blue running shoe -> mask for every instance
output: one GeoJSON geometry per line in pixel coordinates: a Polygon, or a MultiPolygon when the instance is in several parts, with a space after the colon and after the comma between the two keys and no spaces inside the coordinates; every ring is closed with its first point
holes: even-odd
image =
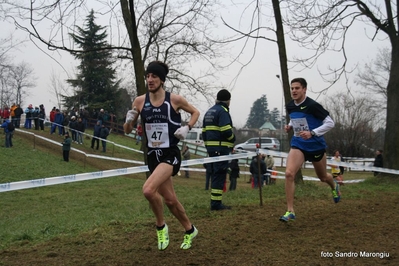
{"type": "Polygon", "coordinates": [[[284,215],[279,218],[280,221],[286,222],[291,221],[295,221],[295,213],[291,212],[292,211],[287,211],[284,215]]]}
{"type": "Polygon", "coordinates": [[[339,184],[335,181],[334,180],[335,184],[335,188],[336,189],[332,190],[333,199],[335,203],[338,203],[340,200],[341,196],[339,184]]]}

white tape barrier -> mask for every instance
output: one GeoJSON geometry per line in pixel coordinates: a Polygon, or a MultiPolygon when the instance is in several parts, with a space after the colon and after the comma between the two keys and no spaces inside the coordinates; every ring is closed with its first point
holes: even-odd
{"type": "MultiPolygon", "coordinates": [[[[0,192],[12,191],[17,190],[61,184],[96,179],[131,174],[140,173],[148,171],[148,167],[145,165],[136,167],[124,168],[87,173],[45,178],[24,181],[4,183],[0,185],[0,192]]],[[[182,167],[187,166],[235,159],[246,158],[256,156],[256,152],[246,152],[244,153],[239,153],[230,155],[214,157],[210,157],[190,160],[182,161],[182,167]]],[[[371,167],[370,170],[366,167],[362,167],[355,165],[361,169],[372,171],[377,170],[380,172],[399,173],[399,171],[390,169],[371,167]]],[[[262,150],[261,153],[279,156],[283,155],[287,156],[287,154],[266,150],[262,150]]],[[[354,167],[354,164],[340,162],[339,165],[350,167],[354,167]]],[[[40,136],[38,137],[56,144],[61,145],[61,143],[50,140],[40,136]]],[[[318,180],[317,178],[309,177],[304,176],[304,180],[318,180]]],[[[93,156],[91,157],[101,158],[103,159],[108,157],[102,156],[93,156]]],[[[85,153],[76,149],[72,149],[78,152],[85,154],[85,153]]],[[[332,163],[337,165],[337,163],[330,160],[332,163]]],[[[118,159],[124,161],[126,159],[118,159]]],[[[352,181],[355,182],[362,182],[360,181],[352,181]]]]}
{"type": "MultiPolygon", "coordinates": [[[[124,168],[86,173],[54,177],[37,179],[24,181],[4,183],[0,185],[0,192],[19,190],[31,188],[47,186],[68,183],[102,178],[132,174],[140,173],[148,171],[148,167],[145,165],[136,167],[124,168]]],[[[244,158],[257,155],[254,151],[250,153],[245,153],[222,156],[214,157],[210,157],[190,160],[182,161],[182,170],[188,169],[188,170],[192,171],[196,168],[187,168],[183,166],[195,165],[214,162],[221,161],[244,158]]],[[[304,176],[304,180],[319,181],[317,178],[309,177],[304,176]]],[[[364,180],[352,180],[351,182],[360,182],[364,180]]],[[[205,172],[205,169],[198,169],[198,171],[205,172]]],[[[283,179],[285,176],[280,176],[279,178],[283,179]]],[[[251,174],[248,172],[242,172],[246,174],[251,174]]],[[[278,172],[279,174],[283,174],[282,172],[278,172]]],[[[347,180],[346,183],[349,183],[347,180]]]]}
{"type": "Polygon", "coordinates": [[[123,175],[140,173],[148,171],[148,166],[139,166],[137,167],[123,168],[111,170],[100,171],[88,173],[77,174],[46,178],[37,179],[17,182],[6,183],[0,184],[0,192],[19,190],[31,188],[47,186],[68,183],[80,181],[90,180],[123,175]]]}
{"type": "MultiPolygon", "coordinates": [[[[126,159],[103,156],[92,154],[88,154],[78,149],[71,147],[71,150],[82,154],[86,156],[87,157],[109,160],[138,164],[144,164],[144,162],[140,161],[126,159]]],[[[59,146],[62,146],[61,142],[58,142],[36,134],[22,130],[16,129],[19,132],[32,135],[43,140],[59,146]]],[[[124,146],[117,144],[113,142],[109,142],[117,146],[127,149],[132,150],[136,152],[143,153],[143,151],[138,150],[124,146]]]]}
{"type": "MultiPolygon", "coordinates": [[[[341,162],[337,163],[337,161],[327,160],[327,164],[332,164],[340,166],[348,167],[355,170],[372,171],[399,175],[399,171],[391,169],[369,166],[362,165],[354,163],[341,162]]],[[[130,160],[111,157],[102,156],[87,154],[84,152],[74,148],[71,149],[82,154],[88,157],[98,158],[102,159],[118,161],[139,164],[144,164],[143,162],[139,161],[130,160]]],[[[283,152],[275,151],[267,149],[259,149],[260,153],[274,156],[283,158],[287,158],[288,154],[283,152]]],[[[238,150],[236,154],[232,155],[231,159],[235,159],[246,158],[256,156],[256,152],[246,152],[238,150]]],[[[60,143],[36,134],[22,130],[16,129],[19,132],[33,135],[46,141],[57,144],[57,145],[61,145],[60,143]]],[[[135,149],[115,143],[111,141],[104,140],[116,146],[126,149],[134,151],[134,152],[143,153],[143,151],[135,149]]],[[[193,163],[189,165],[198,164],[199,163],[193,163]]]]}
{"type": "MultiPolygon", "coordinates": [[[[101,141],[105,141],[108,143],[110,143],[118,147],[120,147],[126,149],[131,150],[138,153],[142,153],[143,155],[143,151],[135,149],[125,146],[118,144],[114,142],[91,135],[83,132],[77,131],[79,130],[71,129],[70,127],[61,125],[54,122],[51,122],[47,120],[40,118],[38,119],[42,120],[47,121],[52,125],[60,126],[64,128],[68,131],[74,131],[81,134],[89,137],[98,139],[101,141]]],[[[31,134],[42,138],[46,140],[49,140],[46,138],[44,138],[31,132],[23,131],[25,130],[15,129],[19,132],[31,134]]]]}
{"type": "MultiPolygon", "coordinates": [[[[183,167],[179,170],[183,171],[187,170],[189,171],[202,172],[206,172],[206,169],[194,168],[183,167]]],[[[275,172],[279,174],[280,175],[274,176],[273,177],[273,178],[280,179],[285,179],[285,173],[280,171],[277,171],[273,170],[273,172],[275,172]]],[[[320,179],[318,178],[306,176],[303,176],[303,180],[308,181],[320,181],[320,179]]],[[[357,179],[355,180],[350,180],[342,181],[345,183],[359,183],[364,181],[366,179],[357,179]]],[[[251,176],[251,173],[247,171],[240,171],[240,175],[247,175],[251,176]]]]}
{"type": "MultiPolygon", "coordinates": [[[[392,174],[399,175],[399,170],[395,170],[386,168],[383,168],[371,166],[367,166],[359,164],[353,163],[343,162],[339,162],[329,159],[328,158],[327,163],[328,164],[346,167],[356,170],[361,170],[365,171],[378,172],[392,174]]],[[[279,152],[265,149],[260,149],[260,153],[265,154],[271,155],[273,156],[287,158],[288,154],[288,153],[279,152]]]]}

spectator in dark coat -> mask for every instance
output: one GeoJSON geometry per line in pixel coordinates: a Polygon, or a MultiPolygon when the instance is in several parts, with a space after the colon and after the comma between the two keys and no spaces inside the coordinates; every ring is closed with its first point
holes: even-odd
{"type": "Polygon", "coordinates": [[[35,130],[39,130],[39,115],[40,111],[39,107],[36,106],[33,110],[32,115],[32,119],[34,122],[34,128],[35,130]]]}
{"type": "MultiPolygon", "coordinates": [[[[376,155],[373,166],[376,167],[383,167],[383,154],[382,156],[383,150],[377,150],[376,153],[376,155]]],[[[376,176],[380,173],[378,172],[374,172],[374,176],[376,176]]]]}
{"type": "Polygon", "coordinates": [[[262,157],[263,156],[259,154],[258,156],[254,156],[252,159],[250,166],[250,171],[253,177],[254,184],[254,188],[257,188],[260,182],[260,184],[261,184],[263,180],[263,175],[266,174],[266,164],[263,159],[262,157]],[[260,172],[259,174],[258,167],[258,160],[260,163],[260,172]]]}
{"type": "Polygon", "coordinates": [[[50,133],[53,134],[56,130],[57,126],[59,131],[59,136],[62,136],[63,130],[63,125],[64,117],[62,113],[61,113],[59,109],[56,109],[56,112],[54,118],[54,123],[52,124],[51,131],[50,133]]]}
{"type": "Polygon", "coordinates": [[[68,132],[66,132],[64,136],[66,137],[62,143],[63,157],[64,161],[69,162],[69,155],[71,148],[71,144],[72,142],[68,132]]]}
{"type": "Polygon", "coordinates": [[[40,130],[44,130],[44,122],[46,117],[45,113],[45,109],[43,104],[39,105],[39,124],[40,130]]]}
{"type": "Polygon", "coordinates": [[[12,140],[13,134],[14,132],[9,130],[8,125],[10,123],[12,123],[9,119],[5,119],[3,123],[1,124],[1,128],[4,128],[5,138],[5,147],[7,148],[11,148],[13,145],[12,140]]]}
{"type": "Polygon", "coordinates": [[[33,108],[32,104],[31,104],[24,110],[26,111],[24,111],[26,115],[25,118],[25,123],[24,127],[27,129],[31,129],[32,125],[31,122],[32,124],[32,114],[34,109],[33,108]]]}
{"type": "Polygon", "coordinates": [[[76,125],[77,135],[77,141],[79,144],[83,144],[83,132],[84,132],[86,128],[82,118],[80,117],[79,117],[76,125]]]}
{"type": "Polygon", "coordinates": [[[15,128],[20,128],[21,117],[24,112],[22,108],[21,108],[19,104],[18,103],[17,107],[14,112],[15,114],[15,125],[14,123],[15,128]]]}
{"type": "Polygon", "coordinates": [[[96,142],[96,150],[100,149],[99,148],[99,142],[101,127],[101,122],[99,121],[98,120],[95,126],[94,125],[93,135],[91,143],[91,148],[94,149],[94,145],[96,142]]]}
{"type": "Polygon", "coordinates": [[[72,142],[77,142],[77,121],[75,116],[72,116],[70,120],[69,125],[70,130],[72,133],[71,132],[72,138],[72,142]]]}
{"type": "Polygon", "coordinates": [[[107,136],[108,136],[110,131],[109,130],[103,123],[101,126],[100,135],[102,146],[102,152],[106,152],[106,146],[107,140],[106,142],[107,136]]]}
{"type": "MultiPolygon", "coordinates": [[[[229,191],[233,191],[236,190],[237,180],[238,177],[239,179],[239,173],[240,169],[238,163],[238,159],[232,159],[229,165],[230,177],[230,182],[229,191]]],[[[233,152],[234,154],[234,149],[233,152]]]]}

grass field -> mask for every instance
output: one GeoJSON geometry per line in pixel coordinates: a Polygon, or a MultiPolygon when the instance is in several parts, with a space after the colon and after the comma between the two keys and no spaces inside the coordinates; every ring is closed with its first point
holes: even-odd
{"type": "MultiPolygon", "coordinates": [[[[233,206],[233,210],[224,212],[209,212],[209,191],[204,190],[205,181],[204,173],[191,172],[190,178],[174,177],[175,189],[190,218],[201,231],[192,248],[185,253],[177,248],[182,237],[182,228],[165,208],[165,213],[174,243],[164,252],[157,251],[153,215],[140,190],[145,180],[145,174],[129,175],[0,193],[1,210],[0,225],[0,265],[279,265],[283,263],[298,265],[331,265],[346,264],[353,265],[398,264],[397,246],[399,239],[396,233],[398,226],[393,220],[397,213],[399,198],[399,186],[396,178],[374,178],[370,172],[346,172],[345,179],[366,179],[365,182],[342,186],[343,201],[333,205],[329,189],[324,183],[308,181],[297,187],[295,200],[298,218],[293,225],[280,224],[278,217],[285,212],[284,180],[278,180],[276,185],[264,187],[262,191],[262,206],[260,206],[259,191],[251,189],[246,182],[249,177],[241,174],[236,191],[225,193],[222,200],[227,204],[233,206]],[[389,252],[389,258],[325,258],[320,255],[323,250],[332,252],[338,250],[347,252],[361,250],[372,252],[389,252]],[[338,245],[334,239],[340,240],[338,245]]],[[[85,159],[82,155],[72,152],[69,164],[63,161],[61,148],[21,133],[15,133],[14,147],[10,149],[1,147],[0,183],[19,181],[134,166],[127,163],[96,159],[85,159]]],[[[142,161],[142,155],[117,147],[109,147],[105,155],[142,161]]],[[[135,149],[134,141],[124,136],[111,135],[110,140],[135,149]]],[[[89,140],[85,140],[85,144],[73,146],[89,153],[101,154],[90,149],[89,140]]],[[[303,169],[303,175],[314,176],[312,169],[303,169]]],[[[60,137],[39,132],[44,136],[61,141],[60,137]]]]}

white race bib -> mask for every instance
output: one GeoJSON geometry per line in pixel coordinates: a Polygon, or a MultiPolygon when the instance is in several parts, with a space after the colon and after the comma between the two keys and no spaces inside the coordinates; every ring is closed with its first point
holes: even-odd
{"type": "Polygon", "coordinates": [[[300,130],[301,131],[309,131],[309,127],[306,118],[297,118],[295,119],[291,119],[291,123],[293,127],[295,137],[299,137],[300,130]]]}
{"type": "Polygon", "coordinates": [[[166,123],[150,123],[146,124],[146,134],[148,138],[148,147],[151,148],[168,148],[170,147],[169,138],[169,131],[168,124],[166,123]]]}

